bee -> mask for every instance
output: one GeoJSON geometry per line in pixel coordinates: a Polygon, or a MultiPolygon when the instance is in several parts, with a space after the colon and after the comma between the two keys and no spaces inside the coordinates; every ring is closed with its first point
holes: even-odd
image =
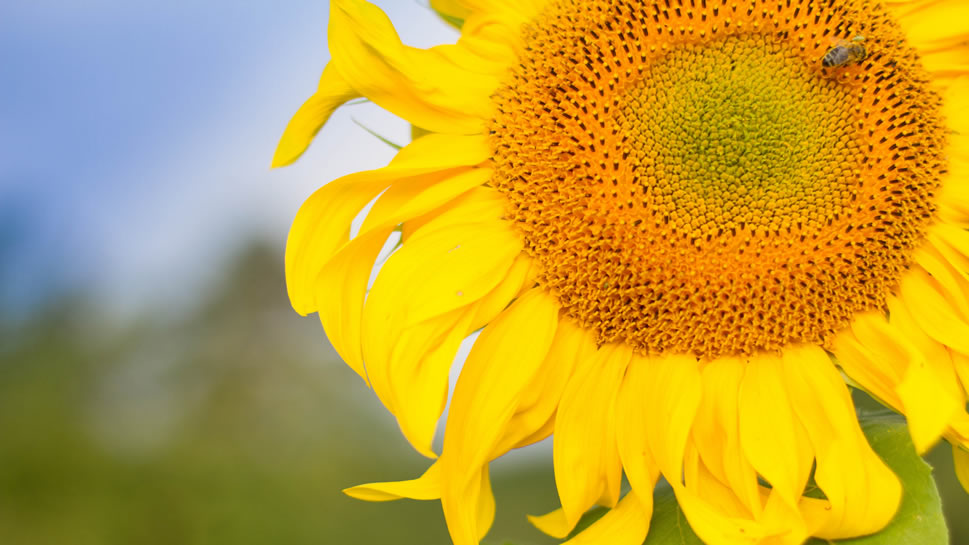
{"type": "Polygon", "coordinates": [[[862,61],[867,55],[866,49],[862,43],[865,39],[864,36],[858,35],[850,40],[841,40],[833,47],[826,52],[822,59],[822,65],[825,67],[840,67],[848,64],[862,61]]]}

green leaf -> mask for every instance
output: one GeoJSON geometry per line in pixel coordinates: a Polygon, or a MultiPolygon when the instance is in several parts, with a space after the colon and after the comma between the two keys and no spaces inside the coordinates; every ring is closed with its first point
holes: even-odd
{"type": "Polygon", "coordinates": [[[456,16],[447,14],[438,10],[434,7],[432,1],[431,5],[424,5],[432,11],[443,20],[450,25],[459,30],[463,27],[464,19],[461,17],[456,16]]]}
{"type": "Polygon", "coordinates": [[[401,150],[402,146],[390,140],[383,136],[366,126],[355,118],[350,118],[354,123],[387,145],[397,150],[401,150]]]}
{"type": "Polygon", "coordinates": [[[609,509],[602,507],[595,507],[585,513],[571,533],[569,535],[567,539],[570,539],[583,531],[594,523],[607,513],[609,509]]]}
{"type": "Polygon", "coordinates": [[[650,529],[644,544],[655,545],[704,545],[692,530],[684,514],[677,504],[672,488],[664,481],[659,485],[654,493],[654,514],[650,525],[650,529]]]}
{"type": "Polygon", "coordinates": [[[412,141],[417,139],[425,135],[430,133],[431,131],[422,128],[412,124],[411,127],[411,137],[412,141]]]}
{"type": "MultiPolygon", "coordinates": [[[[846,545],[890,545],[911,543],[944,545],[949,543],[948,532],[942,510],[940,497],[929,465],[917,455],[905,424],[896,415],[872,414],[861,416],[862,426],[873,448],[901,479],[905,491],[900,509],[893,521],[878,534],[835,542],[846,545]]],[[[827,544],[832,542],[813,539],[807,543],[811,545],[827,544]]]]}
{"type": "Polygon", "coordinates": [[[462,29],[465,20],[455,17],[439,12],[437,12],[439,16],[449,24],[458,29],[462,29]]]}

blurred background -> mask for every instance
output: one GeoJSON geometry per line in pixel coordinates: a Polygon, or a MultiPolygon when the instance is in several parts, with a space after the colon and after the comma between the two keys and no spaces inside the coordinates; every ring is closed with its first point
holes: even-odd
{"type": "MultiPolygon", "coordinates": [[[[448,544],[438,502],[363,503],[343,496],[340,489],[365,482],[413,478],[428,465],[404,443],[392,418],[329,346],[315,317],[301,318],[288,306],[282,272],[282,252],[288,226],[300,203],[318,186],[345,173],[384,166],[395,152],[361,127],[403,144],[410,138],[408,125],[365,102],[340,109],[300,163],[274,172],[267,166],[287,120],[313,91],[328,56],[325,35],[328,5],[320,1],[260,2],[219,0],[158,2],[33,0],[0,4],[0,418],[0,545],[187,544],[448,544]]],[[[525,521],[525,513],[543,513],[557,506],[547,445],[496,461],[492,471],[499,511],[489,543],[553,544],[525,521]]],[[[456,33],[439,21],[422,0],[375,1],[391,16],[405,42],[422,47],[456,39],[456,33]]],[[[955,481],[945,448],[932,455],[956,543],[969,543],[969,500],[955,481]]]]}

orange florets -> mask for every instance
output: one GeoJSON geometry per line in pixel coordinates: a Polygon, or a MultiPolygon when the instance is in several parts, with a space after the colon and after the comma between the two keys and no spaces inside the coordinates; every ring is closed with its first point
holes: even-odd
{"type": "Polygon", "coordinates": [[[629,0],[556,2],[527,32],[522,62],[495,98],[498,113],[492,127],[496,175],[492,183],[507,195],[530,252],[544,267],[540,282],[555,294],[568,314],[598,334],[600,342],[623,341],[647,353],[676,352],[708,357],[773,349],[795,342],[825,342],[858,312],[883,307],[933,214],[933,196],[945,167],[942,155],[945,140],[937,96],[929,90],[917,56],[881,8],[868,2],[659,0],[644,2],[629,0]],[[820,60],[835,43],[863,34],[867,56],[859,62],[826,69],[820,60]]]}

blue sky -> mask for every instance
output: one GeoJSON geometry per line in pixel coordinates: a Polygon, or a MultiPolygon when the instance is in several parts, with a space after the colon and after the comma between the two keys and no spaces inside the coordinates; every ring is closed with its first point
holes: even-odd
{"type": "MultiPolygon", "coordinates": [[[[329,2],[172,1],[155,3],[106,0],[83,2],[34,1],[5,3],[0,9],[0,61],[4,74],[0,94],[0,259],[0,300],[31,302],[59,287],[79,287],[95,294],[109,308],[126,309],[157,301],[183,302],[217,279],[218,265],[246,238],[257,234],[281,245],[296,208],[316,187],[340,175],[385,164],[394,152],[354,124],[353,118],[399,142],[407,141],[407,124],[370,105],[347,106],[337,113],[301,162],[272,172],[267,168],[276,142],[291,114],[312,92],[328,56],[325,37],[329,2]]],[[[421,47],[455,40],[456,33],[438,21],[423,0],[387,0],[375,2],[389,13],[405,42],[421,47]]]]}

